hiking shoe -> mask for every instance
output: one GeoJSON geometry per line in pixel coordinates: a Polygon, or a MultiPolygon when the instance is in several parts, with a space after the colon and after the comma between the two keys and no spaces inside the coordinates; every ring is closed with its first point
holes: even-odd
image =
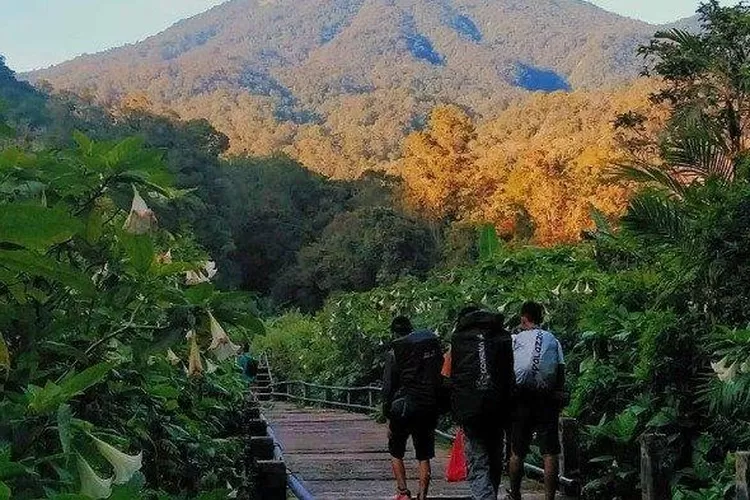
{"type": "Polygon", "coordinates": [[[412,500],[411,492],[407,489],[402,491],[400,489],[393,498],[393,500],[412,500]]]}
{"type": "Polygon", "coordinates": [[[515,492],[515,493],[509,490],[506,490],[506,495],[503,500],[522,500],[522,497],[520,492],[515,492]]]}

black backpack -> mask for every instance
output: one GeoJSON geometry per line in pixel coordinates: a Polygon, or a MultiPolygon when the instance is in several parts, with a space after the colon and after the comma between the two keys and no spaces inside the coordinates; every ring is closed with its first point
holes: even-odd
{"type": "Polygon", "coordinates": [[[419,415],[430,415],[437,414],[442,386],[441,370],[443,361],[442,350],[438,337],[432,332],[428,330],[420,330],[392,342],[398,374],[399,386],[391,406],[391,414],[403,418],[408,418],[419,415]]]}
{"type": "Polygon", "coordinates": [[[513,350],[511,336],[504,327],[504,317],[500,314],[483,311],[475,311],[459,319],[451,339],[451,406],[454,418],[459,424],[466,425],[503,421],[510,417],[510,407],[515,385],[515,377],[513,367],[513,350]]]}

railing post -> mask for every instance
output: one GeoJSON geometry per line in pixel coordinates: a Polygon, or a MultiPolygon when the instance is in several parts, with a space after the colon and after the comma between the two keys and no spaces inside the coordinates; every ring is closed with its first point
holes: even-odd
{"type": "Polygon", "coordinates": [[[351,391],[346,391],[346,400],[347,404],[351,405],[351,391]]]}
{"type": "Polygon", "coordinates": [[[736,452],[736,500],[750,500],[750,496],[749,492],[748,483],[750,472],[749,466],[750,462],[750,452],[736,452]]]}
{"type": "Polygon", "coordinates": [[[373,400],[373,392],[371,388],[368,388],[368,399],[369,407],[372,408],[374,407],[373,400]]]}
{"type": "MultiPolygon", "coordinates": [[[[562,417],[559,422],[561,451],[560,460],[560,473],[563,477],[577,480],[580,474],[579,432],[577,420],[573,418],[562,417]]],[[[579,494],[576,487],[563,487],[563,492],[572,496],[579,494]]]]}
{"type": "Polygon", "coordinates": [[[257,460],[258,474],[258,483],[257,485],[259,497],[265,500],[285,500],[287,497],[286,493],[287,485],[287,472],[284,462],[275,460],[257,460]]]}
{"type": "Polygon", "coordinates": [[[307,386],[303,383],[301,384],[302,388],[302,396],[304,402],[307,398],[307,386]]]}
{"type": "Polygon", "coordinates": [[[670,500],[669,480],[665,477],[663,459],[666,443],[665,435],[660,434],[644,434],[641,439],[641,456],[640,464],[642,500],[670,500]]]}

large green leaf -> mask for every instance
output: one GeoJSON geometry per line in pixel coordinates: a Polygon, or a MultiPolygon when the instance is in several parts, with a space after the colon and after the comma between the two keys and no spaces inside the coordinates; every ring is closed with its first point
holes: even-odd
{"type": "Polygon", "coordinates": [[[30,251],[22,250],[0,250],[0,266],[12,271],[20,272],[36,277],[42,277],[70,287],[85,295],[92,295],[96,292],[93,283],[88,277],[65,264],[30,251]]]}
{"type": "Polygon", "coordinates": [[[130,264],[137,273],[145,274],[150,270],[155,258],[155,252],[153,243],[149,235],[134,235],[123,233],[122,242],[124,247],[130,264]]]}
{"type": "Polygon", "coordinates": [[[110,363],[101,363],[92,366],[77,374],[65,378],[60,385],[63,392],[66,396],[74,396],[83,392],[87,389],[103,380],[110,372],[114,368],[114,364],[110,363]]]}
{"type": "Polygon", "coordinates": [[[39,205],[12,203],[0,206],[0,242],[11,243],[35,250],[43,251],[54,245],[70,239],[74,235],[81,231],[83,224],[78,220],[72,217],[63,208],[47,208],[39,205]]]}
{"type": "Polygon", "coordinates": [[[10,447],[4,447],[0,449],[0,480],[4,480],[23,475],[27,473],[27,469],[22,465],[11,460],[10,447]]]}
{"type": "Polygon", "coordinates": [[[9,500],[11,497],[11,491],[9,487],[3,482],[0,482],[0,500],[9,500]]]}
{"type": "Polygon", "coordinates": [[[112,369],[114,365],[110,363],[101,363],[88,368],[77,374],[73,374],[65,378],[59,385],[50,381],[42,388],[34,386],[29,386],[29,401],[28,405],[29,409],[38,414],[45,414],[57,410],[59,406],[89,388],[103,380],[112,369]]]}

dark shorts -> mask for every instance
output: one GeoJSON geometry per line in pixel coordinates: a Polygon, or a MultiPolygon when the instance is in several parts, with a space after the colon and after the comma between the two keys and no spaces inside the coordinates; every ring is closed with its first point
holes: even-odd
{"type": "Polygon", "coordinates": [[[524,457],[528,454],[534,433],[536,433],[541,455],[558,455],[561,450],[559,440],[559,423],[560,411],[559,404],[549,394],[528,392],[520,392],[518,397],[511,427],[511,445],[513,453],[518,456],[524,457]]]}
{"type": "Polygon", "coordinates": [[[406,450],[407,440],[411,436],[415,450],[416,459],[420,461],[430,460],[434,458],[435,454],[435,430],[437,426],[437,418],[433,416],[428,416],[424,417],[415,417],[404,420],[394,418],[390,420],[390,435],[388,445],[389,452],[392,457],[400,459],[404,458],[406,450]]]}

